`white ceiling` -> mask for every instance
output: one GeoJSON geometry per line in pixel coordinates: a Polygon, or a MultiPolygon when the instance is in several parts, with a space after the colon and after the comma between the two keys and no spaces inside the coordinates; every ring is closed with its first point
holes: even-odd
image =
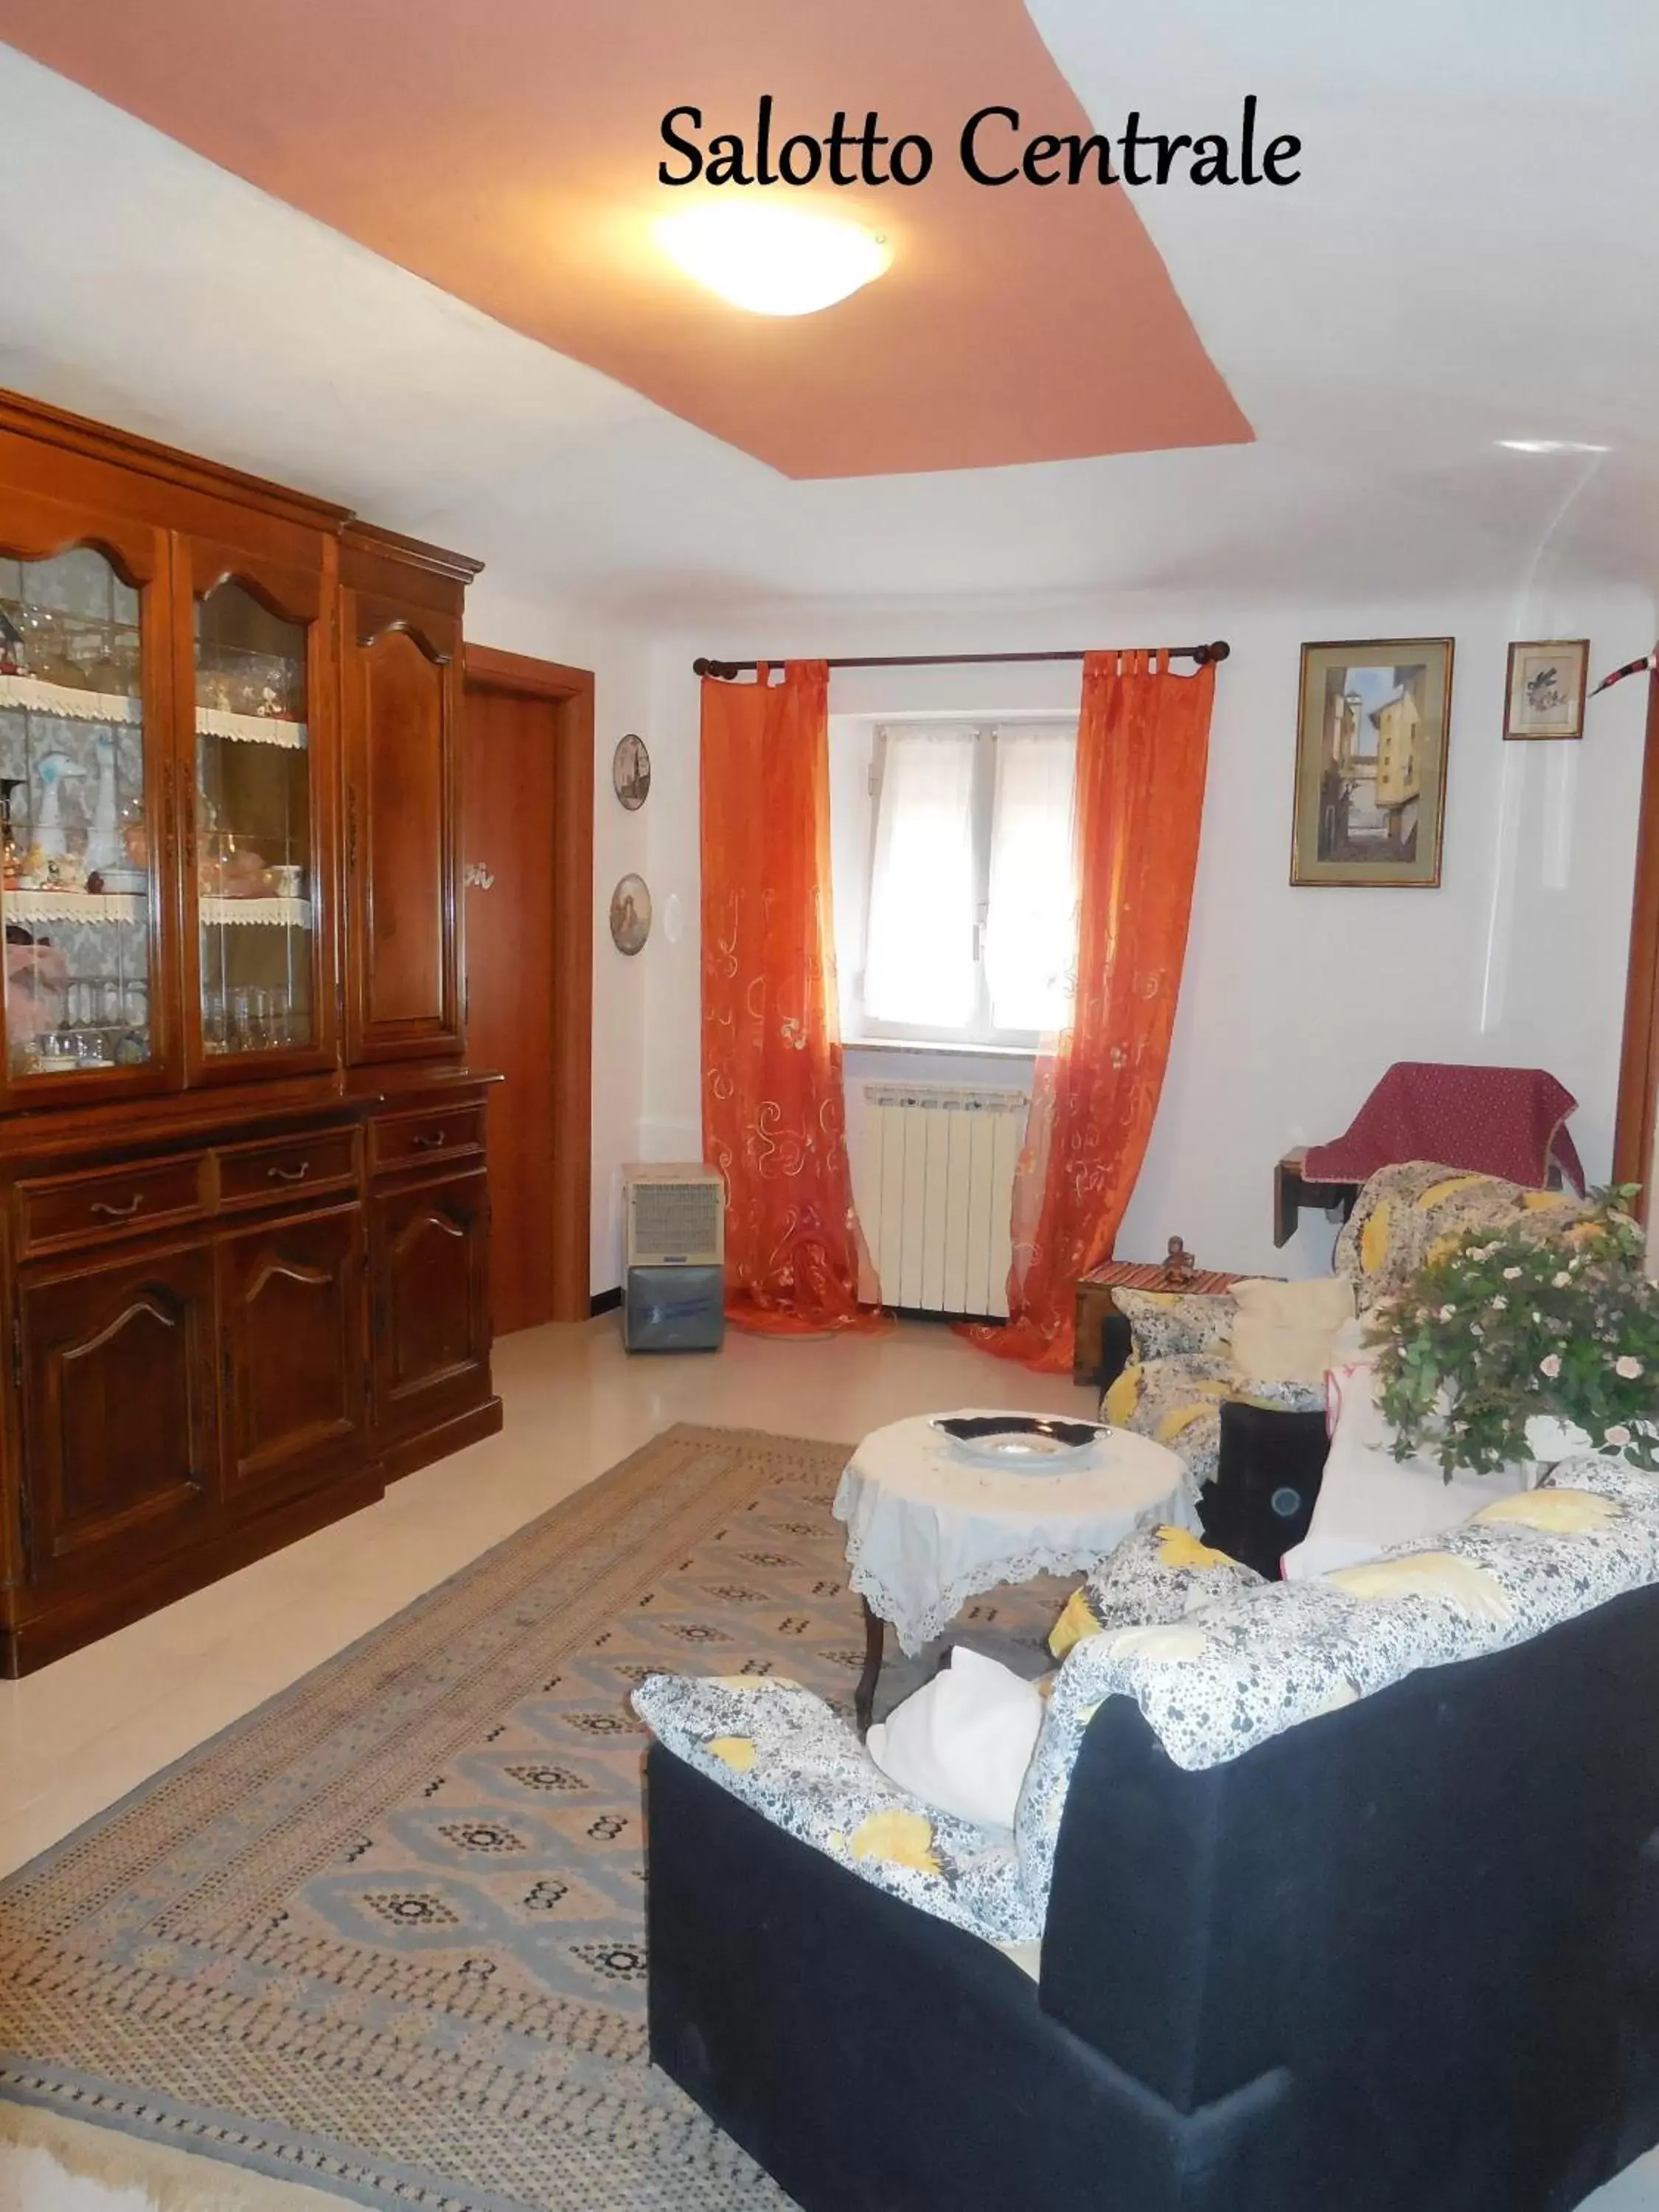
{"type": "Polygon", "coordinates": [[[498,581],[646,622],[817,600],[1230,588],[1334,596],[1605,580],[1659,586],[1659,181],[1649,148],[1659,102],[1659,7],[1651,0],[1148,0],[1105,11],[1097,0],[1029,0],[1036,22],[1100,128],[1139,105],[1149,128],[1228,129],[1247,90],[1260,95],[1264,128],[1303,137],[1304,179],[1291,188],[1141,190],[1136,202],[1205,342],[1258,433],[1255,446],[910,477],[793,483],[594,373],[511,332],[0,46],[0,382],[336,498],[381,521],[484,557],[498,581]],[[1503,437],[1574,440],[1607,453],[1526,457],[1500,448],[1503,437]]]}

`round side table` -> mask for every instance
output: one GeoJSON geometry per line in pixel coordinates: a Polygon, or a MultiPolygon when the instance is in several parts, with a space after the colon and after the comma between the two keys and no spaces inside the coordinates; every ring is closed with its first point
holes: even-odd
{"type": "Polygon", "coordinates": [[[870,1723],[883,1656],[884,1624],[892,1624],[903,1652],[912,1656],[944,1630],[967,1599],[1004,1583],[1018,1583],[1042,1574],[1085,1571],[1098,1564],[1136,1526],[1158,1520],[1191,1526],[1182,1464],[1174,1453],[1144,1436],[1108,1429],[1085,1455],[1058,1473],[973,1465],[933,1423],[945,1416],[921,1415],[875,1430],[859,1444],[841,1478],[832,1510],[846,1526],[850,1585],[864,1601],[866,1658],[854,1703],[860,1734],[870,1723]]]}

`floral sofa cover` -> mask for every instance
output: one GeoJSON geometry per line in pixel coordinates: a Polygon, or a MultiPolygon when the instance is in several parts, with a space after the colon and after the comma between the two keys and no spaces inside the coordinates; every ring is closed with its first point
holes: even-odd
{"type": "Polygon", "coordinates": [[[1132,1535],[1091,1581],[1091,1623],[1066,1650],[1010,1832],[991,1831],[931,1808],[880,1773],[850,1728],[811,1692],[775,1678],[648,1677],[633,1702],[662,1745],[782,1829],[903,1902],[999,1945],[1042,1937],[1066,1792],[1087,1729],[1109,1699],[1132,1698],[1174,1765],[1191,1772],[1220,1765],[1303,1723],[1372,1695],[1416,1671],[1503,1650],[1659,1579],[1659,1481],[1605,1458],[1565,1462],[1540,1489],[1496,1499],[1451,1532],[1304,1583],[1264,1582],[1178,1530],[1132,1535]]]}
{"type": "MultiPolygon", "coordinates": [[[[1184,1462],[1194,1498],[1219,1471],[1222,1404],[1229,1400],[1293,1411],[1323,1411],[1323,1391],[1309,1386],[1261,1382],[1239,1370],[1230,1349],[1232,1302],[1224,1297],[1123,1291],[1115,1300],[1130,1324],[1134,1346],[1130,1360],[1103,1397],[1103,1418],[1164,1443],[1184,1462]]],[[[1353,1283],[1356,1313],[1363,1319],[1376,1303],[1402,1287],[1441,1242],[1468,1229],[1510,1229],[1519,1223],[1549,1238],[1593,1210],[1591,1201],[1428,1163],[1413,1162],[1382,1168],[1366,1182],[1334,1249],[1334,1271],[1353,1283]]]]}

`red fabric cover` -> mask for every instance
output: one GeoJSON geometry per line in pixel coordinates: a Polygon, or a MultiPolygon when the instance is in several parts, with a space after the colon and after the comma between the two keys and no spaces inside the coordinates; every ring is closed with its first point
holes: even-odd
{"type": "Polygon", "coordinates": [[[1578,1102],[1544,1070],[1431,1063],[1397,1063],[1386,1071],[1342,1138],[1307,1150],[1301,1173],[1308,1182],[1364,1181],[1384,1166],[1419,1159],[1542,1188],[1552,1156],[1581,1194],[1585,1188],[1582,1164],[1564,1123],[1578,1102]]]}

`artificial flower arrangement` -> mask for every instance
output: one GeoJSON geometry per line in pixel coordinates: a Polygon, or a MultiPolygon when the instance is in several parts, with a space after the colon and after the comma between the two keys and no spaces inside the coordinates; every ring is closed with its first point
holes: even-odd
{"type": "Polygon", "coordinates": [[[1379,1406],[1395,1432],[1395,1455],[1403,1459],[1423,1449],[1437,1458],[1448,1481],[1456,1468],[1486,1473],[1547,1455],[1528,1446],[1528,1423],[1545,1416],[1582,1431],[1589,1441],[1577,1448],[1604,1450],[1647,1471],[1659,1473],[1659,1287],[1644,1273],[1645,1236],[1626,1209],[1635,1186],[1593,1193],[1599,1210],[1551,1236],[1464,1231],[1433,1254],[1400,1296],[1378,1310],[1376,1330],[1379,1406]]]}

